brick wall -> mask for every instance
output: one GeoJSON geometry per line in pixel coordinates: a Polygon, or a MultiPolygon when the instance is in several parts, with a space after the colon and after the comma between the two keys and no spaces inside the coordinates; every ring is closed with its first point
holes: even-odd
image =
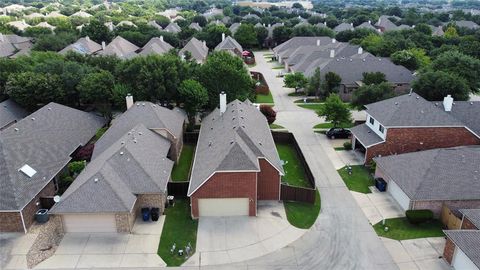
{"type": "Polygon", "coordinates": [[[475,136],[465,128],[446,127],[444,128],[388,128],[386,142],[368,148],[366,152],[366,164],[370,163],[371,159],[379,155],[385,156],[418,151],[437,148],[443,148],[468,145],[475,145],[480,144],[480,139],[475,136]]]}
{"type": "Polygon", "coordinates": [[[260,167],[261,171],[257,175],[257,189],[258,187],[257,198],[259,200],[280,200],[280,177],[279,173],[269,162],[264,159],[259,159],[260,167]]]}
{"type": "Polygon", "coordinates": [[[413,201],[413,204],[412,209],[416,210],[423,209],[428,209],[432,211],[437,219],[441,214],[442,206],[444,203],[448,205],[451,209],[476,208],[480,208],[480,200],[459,200],[457,201],[413,201]]]}
{"type": "Polygon", "coordinates": [[[24,232],[24,230],[20,214],[20,212],[0,212],[0,232],[24,232]]]}
{"type": "Polygon", "coordinates": [[[451,265],[452,261],[455,249],[455,244],[448,238],[447,237],[446,244],[444,250],[443,256],[446,261],[447,261],[449,265],[450,263],[451,265]]]}
{"type": "Polygon", "coordinates": [[[146,207],[150,208],[155,207],[160,208],[160,214],[163,214],[166,200],[165,194],[141,194],[137,195],[137,199],[131,213],[116,213],[115,216],[116,222],[117,232],[122,233],[130,233],[132,230],[136,219],[141,213],[141,208],[146,207]]]}
{"type": "Polygon", "coordinates": [[[205,198],[243,198],[247,197],[250,199],[249,206],[249,216],[256,216],[256,192],[257,194],[256,184],[257,172],[217,172],[202,186],[191,196],[191,208],[193,218],[198,218],[199,214],[198,199],[205,198]]]}
{"type": "Polygon", "coordinates": [[[476,230],[480,229],[480,228],[476,227],[468,218],[464,216],[463,219],[461,227],[461,229],[472,230],[476,230]]]}

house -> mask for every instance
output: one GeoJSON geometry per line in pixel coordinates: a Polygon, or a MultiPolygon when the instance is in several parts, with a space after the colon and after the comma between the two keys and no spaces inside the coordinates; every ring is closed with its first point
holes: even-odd
{"type": "Polygon", "coordinates": [[[334,31],[334,32],[338,33],[344,31],[350,30],[354,30],[353,23],[348,23],[344,22],[338,25],[333,29],[334,31]]]}
{"type": "Polygon", "coordinates": [[[479,25],[476,23],[472,21],[460,20],[458,21],[454,21],[453,23],[458,27],[463,27],[469,29],[474,30],[479,28],[479,25]]]}
{"type": "Polygon", "coordinates": [[[124,20],[124,21],[119,22],[116,26],[117,27],[130,27],[137,28],[137,27],[133,22],[124,20]]]}
{"type": "Polygon", "coordinates": [[[445,33],[444,32],[442,26],[437,26],[439,27],[431,26],[430,24],[430,27],[432,31],[432,36],[444,36],[445,33]]]}
{"type": "Polygon", "coordinates": [[[173,22],[169,23],[164,29],[164,31],[170,32],[176,34],[180,32],[181,32],[181,28],[179,27],[177,23],[173,22]]]}
{"type": "Polygon", "coordinates": [[[258,15],[249,13],[247,15],[243,16],[244,21],[245,20],[250,20],[248,19],[255,20],[259,20],[261,19],[258,15]]]}
{"type": "Polygon", "coordinates": [[[257,216],[257,200],[280,200],[280,187],[281,177],[284,173],[267,121],[261,112],[248,100],[244,102],[236,100],[226,105],[226,95],[222,92],[220,100],[220,109],[216,109],[203,120],[195,153],[188,192],[191,202],[191,214],[194,219],[204,216],[233,216],[240,215],[257,216]]]}
{"type": "Polygon", "coordinates": [[[127,98],[127,110],[113,121],[111,126],[96,143],[92,156],[92,160],[97,157],[137,125],[142,124],[147,128],[155,132],[160,136],[168,140],[171,144],[168,155],[171,160],[178,161],[183,145],[183,134],[185,117],[177,111],[168,109],[150,102],[133,102],[133,97],[129,95],[127,98]]]}
{"type": "Polygon", "coordinates": [[[46,16],[40,13],[34,12],[30,14],[24,16],[24,18],[29,19],[43,18],[46,16]]]}
{"type": "Polygon", "coordinates": [[[456,270],[476,270],[480,269],[480,230],[448,230],[444,231],[447,238],[446,246],[445,247],[443,256],[448,263],[456,270]]]}
{"type": "Polygon", "coordinates": [[[102,50],[102,45],[99,44],[92,40],[87,36],[79,39],[74,43],[69,45],[63,49],[58,53],[63,54],[65,54],[70,51],[71,51],[84,55],[91,55],[96,53],[102,50]]]}
{"type": "Polygon", "coordinates": [[[19,121],[28,115],[27,111],[25,110],[19,105],[14,101],[10,99],[8,99],[0,103],[0,131],[19,121]]]}
{"type": "Polygon", "coordinates": [[[355,29],[365,29],[374,31],[378,31],[377,30],[371,23],[371,21],[367,21],[369,22],[364,22],[361,24],[355,27],[355,29]]]}
{"type": "Polygon", "coordinates": [[[138,55],[145,56],[152,54],[157,54],[159,55],[167,53],[172,49],[175,48],[169,44],[170,43],[165,42],[163,36],[159,36],[161,37],[154,37],[147,42],[142,49],[138,54],[138,55]]]}
{"type": "Polygon", "coordinates": [[[102,42],[102,50],[97,53],[99,55],[105,56],[106,55],[111,55],[116,56],[123,59],[128,59],[133,57],[136,56],[136,53],[140,48],[135,45],[127,40],[120,36],[116,36],[106,47],[104,42],[102,42]]]}
{"type": "Polygon", "coordinates": [[[375,25],[382,33],[388,31],[396,30],[397,29],[397,25],[392,22],[389,18],[392,17],[396,19],[400,19],[399,18],[395,16],[391,16],[381,15],[379,19],[375,25]]]}
{"type": "Polygon", "coordinates": [[[65,18],[68,17],[62,14],[58,11],[53,11],[51,12],[44,17],[49,18],[65,18]]]}
{"type": "Polygon", "coordinates": [[[37,27],[47,28],[50,29],[52,31],[53,31],[57,28],[56,27],[51,25],[47,22],[41,22],[36,25],[34,26],[37,27]]]}
{"type": "Polygon", "coordinates": [[[192,22],[189,26],[189,28],[197,31],[201,31],[202,29],[202,27],[196,22],[192,22]]]}
{"type": "Polygon", "coordinates": [[[202,14],[206,19],[212,18],[213,17],[217,15],[223,15],[223,10],[221,9],[216,8],[212,8],[208,10],[202,14]]]}
{"type": "Polygon", "coordinates": [[[163,31],[163,27],[160,25],[154,20],[150,21],[149,21],[147,25],[151,26],[155,28],[160,31],[163,31]]]}
{"type": "Polygon", "coordinates": [[[23,20],[21,21],[16,21],[8,22],[7,25],[11,26],[23,32],[24,31],[29,27],[32,27],[23,20]]]}
{"type": "Polygon", "coordinates": [[[76,12],[69,16],[72,17],[87,18],[89,18],[93,16],[92,14],[91,16],[91,14],[84,11],[80,11],[76,12]]]}
{"type": "Polygon", "coordinates": [[[460,209],[462,210],[458,210],[463,214],[462,220],[461,229],[465,229],[480,230],[480,209],[460,209]]]}
{"type": "Polygon", "coordinates": [[[49,196],[55,195],[57,188],[57,178],[64,170],[71,159],[71,155],[80,147],[87,144],[99,128],[105,124],[105,120],[101,117],[51,102],[23,119],[1,131],[0,138],[0,232],[26,232],[34,222],[34,215],[41,206],[40,199],[49,196]]]}
{"type": "Polygon", "coordinates": [[[235,34],[238,29],[241,25],[241,21],[240,23],[233,23],[229,28],[229,29],[233,36],[235,34]]]}
{"type": "Polygon", "coordinates": [[[479,170],[480,158],[480,146],[461,146],[452,148],[440,148],[423,151],[374,158],[376,165],[375,176],[383,178],[387,183],[387,190],[398,203],[403,210],[410,210],[427,209],[432,211],[436,217],[440,216],[444,204],[457,208],[480,208],[480,174],[479,170]]]}
{"type": "MultiPolygon", "coordinates": [[[[159,135],[154,131],[147,128],[141,123],[126,132],[107,148],[96,156],[76,178],[75,180],[62,196],[59,202],[54,205],[50,212],[61,217],[64,232],[110,232],[129,233],[132,229],[137,216],[141,215],[141,208],[148,207],[158,207],[163,214],[167,193],[167,186],[174,163],[166,157],[170,147],[170,141],[159,135]]],[[[124,118],[119,121],[129,120],[124,118]]]]}
{"type": "Polygon", "coordinates": [[[287,59],[290,54],[301,46],[317,46],[317,44],[323,45],[331,42],[333,43],[337,41],[328,37],[294,37],[273,48],[274,55],[277,59],[279,63],[283,64],[285,59],[287,59]]]}
{"type": "Polygon", "coordinates": [[[201,41],[197,39],[193,36],[188,43],[179,51],[179,56],[184,57],[186,52],[189,52],[191,56],[197,63],[202,64],[205,62],[208,55],[209,50],[207,46],[205,41],[201,41]]]}
{"type": "Polygon", "coordinates": [[[5,34],[0,33],[0,57],[8,57],[13,58],[16,56],[30,51],[30,48],[33,46],[32,39],[28,37],[22,37],[15,34],[9,34],[3,35],[5,34]]]}
{"type": "Polygon", "coordinates": [[[243,49],[242,47],[236,40],[229,36],[225,37],[225,33],[222,33],[222,41],[216,46],[214,50],[217,51],[227,51],[235,55],[240,56],[242,55],[243,49]]]}

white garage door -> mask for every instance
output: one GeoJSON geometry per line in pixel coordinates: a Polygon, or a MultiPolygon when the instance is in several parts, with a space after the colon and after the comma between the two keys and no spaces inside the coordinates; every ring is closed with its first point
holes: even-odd
{"type": "Polygon", "coordinates": [[[116,225],[115,216],[110,214],[103,215],[99,214],[78,214],[74,215],[63,215],[62,218],[65,232],[116,232],[116,225]]]}
{"type": "Polygon", "coordinates": [[[466,256],[464,252],[457,247],[455,249],[454,256],[452,262],[452,266],[457,270],[479,270],[479,268],[466,256]]]}
{"type": "Polygon", "coordinates": [[[399,204],[401,206],[403,210],[408,210],[409,208],[410,200],[408,196],[402,191],[394,181],[389,181],[387,187],[388,191],[392,196],[399,204]]]}
{"type": "Polygon", "coordinates": [[[249,215],[249,198],[229,198],[227,199],[198,199],[199,212],[199,216],[236,216],[249,215]]]}

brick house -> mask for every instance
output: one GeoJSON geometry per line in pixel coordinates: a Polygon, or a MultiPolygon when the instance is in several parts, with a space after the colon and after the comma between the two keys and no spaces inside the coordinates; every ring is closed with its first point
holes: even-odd
{"type": "Polygon", "coordinates": [[[64,232],[112,232],[127,233],[131,232],[136,218],[140,213],[143,207],[157,207],[163,213],[166,200],[167,186],[174,162],[167,157],[171,142],[150,129],[146,128],[143,124],[139,124],[127,132],[88,164],[62,196],[60,201],[54,205],[50,212],[61,217],[64,232]]]}
{"type": "Polygon", "coordinates": [[[87,144],[99,128],[105,124],[105,120],[98,116],[54,103],[49,103],[27,117],[11,125],[0,132],[0,232],[26,232],[34,222],[34,215],[38,209],[42,208],[40,198],[54,196],[57,191],[57,179],[71,159],[71,155],[80,147],[87,144]]]}
{"type": "Polygon", "coordinates": [[[430,209],[437,218],[441,215],[442,205],[446,204],[457,209],[468,208],[480,208],[480,146],[470,146],[468,147],[445,148],[374,158],[377,164],[375,176],[383,178],[387,183],[387,190],[404,210],[430,209]]]}
{"type": "Polygon", "coordinates": [[[366,105],[367,122],[351,129],[352,133],[352,143],[354,150],[364,153],[364,163],[368,165],[374,157],[392,155],[431,149],[480,144],[480,118],[474,116],[480,115],[480,102],[454,102],[450,96],[446,97],[443,102],[430,102],[415,93],[412,93],[366,105]]]}
{"type": "Polygon", "coordinates": [[[231,53],[240,57],[242,56],[243,49],[241,45],[233,38],[229,36],[225,37],[225,33],[222,33],[222,41],[216,46],[214,50],[217,51],[226,51],[231,53]]]}
{"type": "Polygon", "coordinates": [[[235,100],[227,105],[225,94],[221,94],[220,108],[214,111],[203,120],[196,149],[188,193],[191,201],[191,214],[194,219],[203,216],[227,216],[240,215],[257,216],[257,200],[279,200],[281,177],[284,173],[267,121],[261,112],[249,101],[242,102],[235,100]]]}
{"type": "Polygon", "coordinates": [[[460,230],[448,230],[444,231],[447,237],[446,244],[444,250],[443,256],[447,263],[451,265],[455,269],[472,269],[476,270],[480,269],[480,209],[463,209],[459,211],[463,214],[462,222],[460,230]]]}

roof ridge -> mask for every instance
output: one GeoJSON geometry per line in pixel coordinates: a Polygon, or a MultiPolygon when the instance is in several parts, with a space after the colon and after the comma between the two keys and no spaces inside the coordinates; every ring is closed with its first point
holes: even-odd
{"type": "MultiPolygon", "coordinates": [[[[416,197],[422,189],[421,187],[422,187],[426,184],[427,184],[426,178],[432,170],[432,164],[435,164],[435,162],[439,155],[442,149],[432,149],[429,151],[435,151],[435,156],[431,159],[427,168],[422,175],[422,177],[420,178],[424,179],[417,187],[413,196],[415,199],[416,197]]],[[[428,184],[430,184],[429,182],[428,184]]]]}

